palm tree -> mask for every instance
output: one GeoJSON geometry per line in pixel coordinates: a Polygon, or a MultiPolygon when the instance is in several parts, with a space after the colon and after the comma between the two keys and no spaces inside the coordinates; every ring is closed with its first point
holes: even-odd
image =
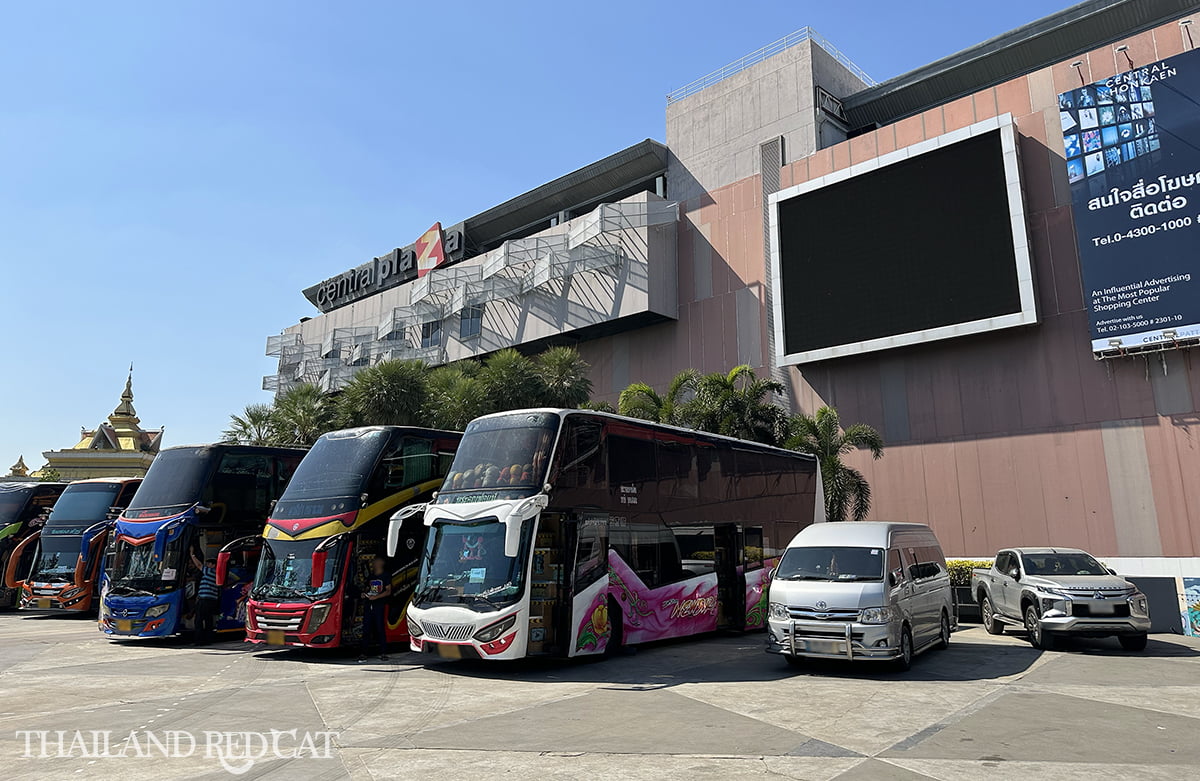
{"type": "Polygon", "coordinates": [[[360,371],[348,382],[337,401],[338,421],[345,426],[384,425],[421,425],[422,413],[425,406],[427,365],[421,360],[388,360],[360,371]]]}
{"type": "Polygon", "coordinates": [[[261,403],[253,403],[246,406],[241,415],[236,414],[230,415],[230,426],[222,434],[222,442],[227,443],[245,445],[270,446],[277,444],[277,435],[273,408],[271,404],[261,403]]]}
{"type": "Polygon", "coordinates": [[[767,399],[772,396],[783,393],[785,388],[781,383],[769,378],[758,378],[750,365],[740,365],[725,373],[713,373],[697,377],[695,398],[686,406],[685,416],[695,428],[732,437],[774,445],[781,441],[785,432],[787,415],[783,408],[767,399]]]}
{"type": "Polygon", "coordinates": [[[538,372],[543,384],[543,403],[550,407],[575,408],[588,400],[592,389],[592,384],[588,374],[590,367],[588,363],[584,361],[575,348],[567,346],[550,347],[536,358],[538,372]]]}
{"type": "Polygon", "coordinates": [[[618,400],[617,411],[623,415],[666,424],[682,424],[686,422],[687,404],[684,398],[695,392],[695,383],[699,376],[695,369],[687,369],[677,374],[672,380],[664,394],[659,395],[650,384],[638,382],[631,384],[621,392],[618,400]]]}
{"type": "Polygon", "coordinates": [[[509,347],[496,352],[490,356],[478,375],[487,401],[492,411],[503,411],[541,406],[545,393],[545,386],[539,374],[538,366],[529,358],[509,347]]]}
{"type": "Polygon", "coordinates": [[[589,400],[579,404],[579,409],[599,412],[612,413],[616,413],[619,411],[610,402],[603,400],[589,400]]]}
{"type": "Polygon", "coordinates": [[[785,444],[787,448],[815,455],[821,468],[826,505],[826,516],[829,521],[845,521],[848,514],[856,521],[863,520],[869,511],[871,503],[871,489],[865,478],[859,471],[845,465],[842,461],[843,456],[857,449],[868,449],[875,460],[881,458],[883,453],[883,439],[874,428],[865,424],[853,424],[842,429],[838,413],[832,407],[822,406],[813,415],[797,414],[788,421],[789,435],[785,444]]]}
{"type": "Polygon", "coordinates": [[[310,447],[321,435],[335,428],[335,407],[331,397],[313,384],[302,382],[276,397],[272,417],[274,444],[310,447]]]}
{"type": "Polygon", "coordinates": [[[427,390],[424,415],[427,426],[461,432],[471,420],[490,411],[482,381],[476,376],[478,364],[465,362],[438,367],[430,371],[427,378],[427,390]]]}

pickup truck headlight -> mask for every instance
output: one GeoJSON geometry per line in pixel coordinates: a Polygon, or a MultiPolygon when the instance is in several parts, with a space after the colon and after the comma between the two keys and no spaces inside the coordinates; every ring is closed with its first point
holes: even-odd
{"type": "Polygon", "coordinates": [[[885,624],[889,622],[891,618],[891,611],[889,607],[874,607],[862,609],[859,614],[859,622],[866,624],[885,624]]]}
{"type": "Polygon", "coordinates": [[[304,629],[305,633],[315,632],[327,618],[331,607],[330,603],[325,603],[314,606],[311,610],[304,629]]]}
{"type": "Polygon", "coordinates": [[[156,618],[168,612],[170,608],[170,604],[161,604],[150,607],[146,610],[144,614],[146,618],[156,618]]]}
{"type": "Polygon", "coordinates": [[[789,612],[784,604],[776,602],[769,602],[769,617],[778,620],[786,620],[790,618],[789,612]]]}
{"type": "Polygon", "coordinates": [[[502,634],[509,629],[514,626],[517,616],[514,614],[502,620],[492,624],[482,629],[474,635],[474,639],[482,643],[486,643],[494,641],[502,634]]]}
{"type": "Polygon", "coordinates": [[[1139,593],[1129,599],[1130,609],[1132,613],[1142,616],[1148,616],[1148,602],[1146,596],[1139,593]]]}

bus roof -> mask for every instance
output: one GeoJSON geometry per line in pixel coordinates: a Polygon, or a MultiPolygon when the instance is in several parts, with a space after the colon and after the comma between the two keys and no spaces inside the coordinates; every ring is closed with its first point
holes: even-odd
{"type": "Polygon", "coordinates": [[[69,485],[88,484],[126,484],[133,481],[145,479],[143,477],[104,477],[88,478],[70,481],[69,485]]]}
{"type": "Polygon", "coordinates": [[[249,453],[260,454],[287,453],[306,453],[309,448],[301,446],[271,446],[243,445],[232,443],[220,443],[180,445],[162,449],[160,453],[182,450],[212,449],[217,448],[229,450],[236,450],[249,453]]]}
{"type": "Polygon", "coordinates": [[[434,437],[462,437],[462,432],[440,429],[410,426],[384,425],[372,425],[334,430],[321,435],[321,438],[337,435],[349,436],[374,431],[401,432],[434,437]]]}
{"type": "Polygon", "coordinates": [[[480,416],[475,420],[504,417],[516,414],[533,412],[554,414],[564,418],[573,415],[610,419],[624,423],[642,426],[648,429],[674,433],[701,438],[721,441],[746,447],[758,448],[801,459],[815,461],[815,456],[801,452],[713,433],[700,430],[653,422],[642,419],[606,412],[582,409],[548,408],[529,408],[487,414],[480,416]]]}

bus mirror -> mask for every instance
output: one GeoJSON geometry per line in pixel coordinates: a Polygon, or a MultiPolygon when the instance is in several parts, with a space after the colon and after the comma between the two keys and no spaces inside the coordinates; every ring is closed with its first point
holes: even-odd
{"type": "Polygon", "coordinates": [[[324,582],[324,573],[328,555],[327,551],[318,549],[314,551],[312,558],[311,585],[313,589],[320,589],[324,582]]]}
{"type": "Polygon", "coordinates": [[[216,585],[223,588],[227,579],[228,566],[231,554],[227,551],[222,551],[218,553],[217,560],[215,578],[216,576],[216,585]]]}

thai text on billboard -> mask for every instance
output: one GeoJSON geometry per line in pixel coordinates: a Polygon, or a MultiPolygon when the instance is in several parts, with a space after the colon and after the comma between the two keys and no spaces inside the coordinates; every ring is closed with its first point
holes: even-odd
{"type": "Polygon", "coordinates": [[[1165,347],[1200,336],[1200,280],[1192,276],[1200,270],[1200,108],[1200,51],[1193,51],[1130,70],[1060,94],[1059,110],[1094,354],[1114,355],[1126,350],[1165,347]]]}

